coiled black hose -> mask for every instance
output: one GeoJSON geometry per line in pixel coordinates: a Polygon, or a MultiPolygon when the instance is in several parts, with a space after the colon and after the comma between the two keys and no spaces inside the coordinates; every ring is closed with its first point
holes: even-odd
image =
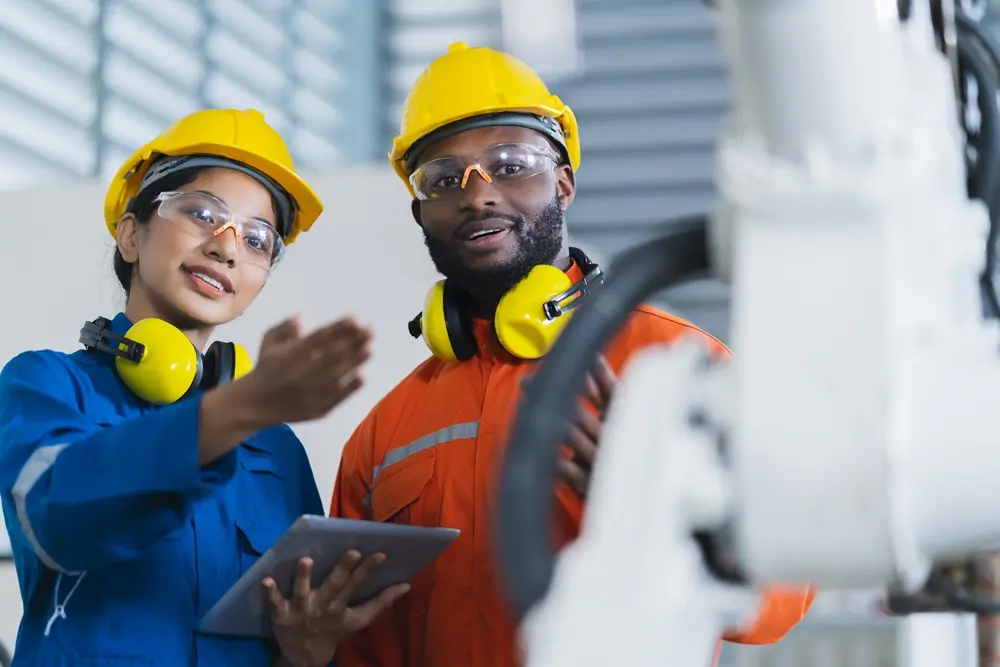
{"type": "Polygon", "coordinates": [[[565,440],[588,369],[592,367],[600,353],[637,306],[662,289],[709,275],[707,217],[700,216],[675,221],[666,235],[622,253],[611,266],[606,284],[577,312],[526,387],[510,437],[499,487],[499,549],[501,578],[518,620],[547,593],[554,570],[554,552],[550,522],[559,446],[565,440]]]}

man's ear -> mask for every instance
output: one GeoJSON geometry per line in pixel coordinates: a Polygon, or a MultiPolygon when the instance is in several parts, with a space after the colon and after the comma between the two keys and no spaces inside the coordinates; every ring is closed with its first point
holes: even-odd
{"type": "Polygon", "coordinates": [[[556,194],[562,210],[565,211],[572,202],[575,196],[575,175],[572,169],[569,165],[561,165],[556,172],[556,194]]]}
{"type": "Polygon", "coordinates": [[[419,199],[413,198],[411,202],[411,213],[414,220],[422,229],[421,209],[419,199]]]}
{"type": "Polygon", "coordinates": [[[138,232],[138,225],[134,215],[130,213],[125,213],[118,222],[116,226],[116,238],[118,249],[124,259],[128,263],[133,264],[138,261],[138,247],[139,243],[138,232]]]}

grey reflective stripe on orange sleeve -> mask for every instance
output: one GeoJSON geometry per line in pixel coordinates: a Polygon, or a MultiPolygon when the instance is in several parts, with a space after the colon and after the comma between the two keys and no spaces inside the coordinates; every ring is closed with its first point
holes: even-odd
{"type": "Polygon", "coordinates": [[[36,484],[55,463],[59,455],[68,445],[59,444],[42,447],[35,450],[22,467],[12,489],[12,494],[19,523],[35,553],[42,563],[52,570],[69,574],[77,574],[69,572],[47,553],[38,540],[27,512],[27,497],[36,484]]]}
{"type": "MultiPolygon", "coordinates": [[[[455,424],[422,436],[403,446],[393,449],[386,453],[381,464],[374,467],[372,475],[372,487],[381,471],[427,449],[458,440],[474,438],[478,437],[479,421],[455,424]]],[[[371,489],[365,499],[365,506],[371,510],[371,489]]]]}

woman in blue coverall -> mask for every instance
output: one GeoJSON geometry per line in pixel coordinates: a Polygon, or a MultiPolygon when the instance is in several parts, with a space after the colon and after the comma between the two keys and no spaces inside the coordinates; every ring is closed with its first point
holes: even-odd
{"type": "Polygon", "coordinates": [[[274,641],[204,636],[196,631],[198,621],[299,515],[324,513],[304,448],[285,423],[314,419],[327,413],[360,386],[359,369],[368,356],[369,332],[346,319],[302,336],[294,319],[267,332],[254,370],[240,347],[206,343],[214,328],[238,317],[257,297],[287,244],[316,221],[323,204],[296,174],[284,142],[257,111],[209,110],[186,116],[127,160],[110,186],[104,216],[117,241],[114,270],[128,297],[124,313],[86,324],[80,336],[85,348],[71,354],[48,350],[23,352],[0,372],[0,498],[14,554],[24,610],[13,658],[14,667],[67,665],[114,666],[311,667],[330,663],[340,637],[364,625],[406,589],[398,586],[360,608],[346,608],[351,589],[382,559],[349,553],[320,589],[309,591],[310,561],[300,563],[295,593],[286,601],[268,580],[277,635],[274,641]],[[178,369],[192,359],[201,367],[178,382],[178,369]],[[120,337],[145,345],[139,361],[127,354],[135,346],[120,337]]]}

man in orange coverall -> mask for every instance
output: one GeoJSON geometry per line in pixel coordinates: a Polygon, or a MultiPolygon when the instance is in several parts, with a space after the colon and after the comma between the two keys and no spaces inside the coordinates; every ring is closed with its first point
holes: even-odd
{"type": "MultiPolygon", "coordinates": [[[[427,68],[410,91],[390,159],[412,194],[412,214],[423,230],[432,261],[446,280],[431,289],[421,317],[411,323],[411,333],[424,339],[433,354],[380,401],[346,444],[332,500],[331,516],[461,529],[460,538],[412,582],[411,590],[367,627],[343,642],[336,655],[337,667],[512,667],[519,663],[516,630],[499,583],[493,541],[497,478],[523,380],[569,318],[547,319],[542,310],[546,302],[560,303],[559,294],[588,293],[584,278],[595,278],[595,267],[581,252],[568,248],[564,212],[574,198],[575,173],[581,157],[578,130],[572,111],[523,63],[504,53],[457,43],[427,68]]],[[[721,354],[729,354],[720,342],[685,321],[649,307],[640,307],[604,353],[606,365],[591,375],[591,406],[580,413],[562,469],[565,480],[556,485],[558,538],[563,545],[578,534],[590,464],[615,373],[642,347],[693,335],[721,354]]],[[[759,615],[749,627],[725,636],[730,642],[776,643],[805,615],[813,596],[809,590],[767,592],[759,615]]]]}

